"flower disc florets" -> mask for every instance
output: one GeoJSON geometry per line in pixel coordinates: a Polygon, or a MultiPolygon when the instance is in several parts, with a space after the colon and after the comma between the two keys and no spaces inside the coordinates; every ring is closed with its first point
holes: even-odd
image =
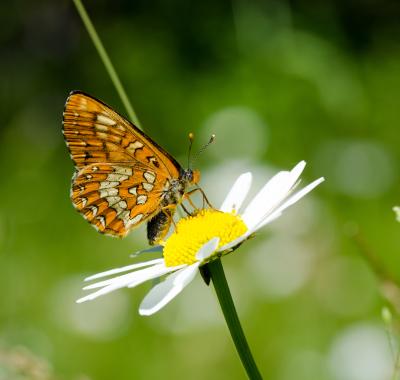
{"type": "Polygon", "coordinates": [[[169,238],[165,244],[163,251],[164,258],[166,266],[175,266],[184,264],[191,265],[197,261],[196,254],[200,248],[202,246],[213,238],[218,237],[220,240],[218,248],[227,244],[241,236],[247,231],[247,227],[240,216],[232,213],[227,213],[216,210],[208,209],[204,209],[195,215],[180,220],[177,224],[176,230],[169,238]]]}

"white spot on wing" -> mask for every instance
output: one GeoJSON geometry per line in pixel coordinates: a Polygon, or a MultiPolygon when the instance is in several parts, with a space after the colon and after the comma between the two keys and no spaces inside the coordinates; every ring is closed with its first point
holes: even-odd
{"type": "Polygon", "coordinates": [[[131,153],[134,154],[136,150],[143,147],[145,145],[139,141],[134,141],[136,142],[132,142],[127,146],[126,150],[131,153]]]}
{"type": "Polygon", "coordinates": [[[95,217],[98,211],[98,207],[93,205],[87,207],[91,210],[93,217],[95,217]]]}
{"type": "Polygon", "coordinates": [[[98,131],[103,132],[107,132],[109,129],[109,127],[101,124],[95,124],[95,129],[98,131]]]}
{"type": "MultiPolygon", "coordinates": [[[[96,136],[100,138],[101,139],[107,140],[108,138],[108,134],[100,131],[99,132],[99,128],[96,132],[96,136]]],[[[108,128],[106,127],[102,126],[105,128],[108,128]]]]}
{"type": "Polygon", "coordinates": [[[123,175],[132,176],[133,172],[131,168],[123,166],[119,166],[115,165],[113,166],[114,170],[114,173],[123,174],[123,175]]]}
{"type": "MultiPolygon", "coordinates": [[[[112,207],[117,213],[119,215],[124,212],[124,211],[127,207],[127,203],[125,201],[121,200],[121,201],[113,205],[112,207]]],[[[120,216],[119,218],[121,219],[120,216]]]]}
{"type": "Polygon", "coordinates": [[[170,184],[169,180],[166,180],[164,186],[163,190],[166,191],[170,188],[170,184]]]}
{"type": "Polygon", "coordinates": [[[153,184],[156,178],[155,173],[148,171],[146,171],[143,175],[144,177],[147,181],[148,182],[152,184],[153,184]]]}
{"type": "Polygon", "coordinates": [[[137,195],[137,187],[133,187],[129,188],[128,192],[133,195],[137,195]]]}
{"type": "Polygon", "coordinates": [[[152,191],[152,190],[154,186],[155,185],[145,182],[143,182],[142,185],[143,189],[148,192],[152,191]]]}
{"type": "Polygon", "coordinates": [[[107,181],[103,181],[101,182],[100,183],[100,189],[104,189],[113,188],[119,185],[119,182],[117,181],[111,181],[113,182],[107,181]]]}
{"type": "Polygon", "coordinates": [[[137,198],[136,203],[137,205],[144,204],[145,204],[147,200],[147,196],[145,195],[139,195],[137,198]]]}
{"type": "Polygon", "coordinates": [[[153,164],[157,167],[158,162],[156,158],[152,156],[152,157],[149,158],[149,162],[153,164]]]}
{"type": "Polygon", "coordinates": [[[120,174],[118,173],[111,173],[107,175],[107,180],[112,182],[116,181],[121,182],[129,178],[127,175],[120,174]]]}
{"type": "Polygon", "coordinates": [[[101,124],[108,125],[110,126],[115,124],[115,121],[106,116],[102,115],[103,114],[98,114],[97,117],[97,121],[101,124]]]}
{"type": "Polygon", "coordinates": [[[118,218],[123,221],[125,228],[129,228],[129,221],[130,211],[126,210],[127,211],[120,212],[122,213],[118,215],[118,218]]]}
{"type": "Polygon", "coordinates": [[[121,197],[117,196],[110,196],[106,198],[107,201],[109,206],[111,207],[120,201],[121,201],[121,197]]]}
{"type": "Polygon", "coordinates": [[[119,218],[122,219],[126,229],[127,229],[138,223],[142,220],[144,215],[143,214],[139,214],[134,217],[135,218],[130,219],[130,211],[124,211],[124,212],[120,214],[119,218]]]}
{"type": "Polygon", "coordinates": [[[119,206],[123,209],[126,209],[127,208],[127,204],[126,201],[123,200],[119,202],[119,206]]]}
{"type": "Polygon", "coordinates": [[[118,189],[116,188],[108,188],[110,189],[106,189],[100,190],[100,197],[103,198],[111,196],[118,195],[118,189]]]}
{"type": "Polygon", "coordinates": [[[138,223],[142,220],[143,216],[143,214],[139,214],[137,215],[133,218],[129,220],[129,224],[130,226],[138,223]]]}
{"type": "Polygon", "coordinates": [[[99,221],[104,228],[106,227],[106,223],[105,218],[104,216],[99,216],[95,219],[99,220],[99,221]]]}

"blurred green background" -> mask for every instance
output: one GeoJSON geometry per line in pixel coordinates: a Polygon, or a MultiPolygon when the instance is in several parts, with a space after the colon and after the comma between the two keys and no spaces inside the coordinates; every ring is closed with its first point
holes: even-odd
{"type": "MultiPolygon", "coordinates": [[[[380,313],[387,294],[395,308],[399,293],[394,281],[400,279],[400,227],[391,208],[400,202],[399,181],[400,136],[400,3],[394,0],[306,1],[86,1],[86,6],[147,133],[186,165],[188,132],[195,132],[197,149],[215,132],[217,142],[203,154],[197,164],[202,173],[202,187],[217,206],[238,174],[251,169],[257,189],[277,170],[290,169],[303,158],[309,163],[304,174],[305,183],[324,175],[327,181],[251,241],[223,260],[242,323],[260,369],[267,380],[389,380],[394,366],[380,313]],[[373,266],[383,268],[380,279],[375,275],[373,266]],[[367,254],[375,258],[375,265],[364,258],[367,254]]],[[[153,317],[140,317],[136,310],[150,283],[133,290],[122,290],[87,304],[77,305],[73,302],[82,295],[82,280],[86,275],[131,263],[129,254],[146,247],[144,227],[120,241],[99,235],[73,208],[68,196],[73,167],[61,134],[62,109],[69,91],[79,89],[90,93],[125,115],[125,110],[71,1],[1,2],[1,10],[0,165],[2,169],[0,195],[0,379],[241,379],[245,377],[213,292],[198,278],[177,299],[153,317]]]]}

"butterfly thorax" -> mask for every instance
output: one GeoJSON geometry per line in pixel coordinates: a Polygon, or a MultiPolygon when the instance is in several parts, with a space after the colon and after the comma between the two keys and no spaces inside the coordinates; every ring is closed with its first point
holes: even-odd
{"type": "Polygon", "coordinates": [[[162,204],[164,207],[169,205],[178,204],[180,203],[181,199],[185,193],[187,188],[191,185],[196,184],[198,181],[199,176],[196,171],[194,171],[191,169],[181,169],[179,178],[170,180],[166,189],[165,188],[162,204]]]}

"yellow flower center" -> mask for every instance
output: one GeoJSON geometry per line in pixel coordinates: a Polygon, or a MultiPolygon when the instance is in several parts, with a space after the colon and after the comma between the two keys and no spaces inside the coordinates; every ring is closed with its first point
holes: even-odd
{"type": "Polygon", "coordinates": [[[204,209],[195,215],[180,220],[177,224],[175,232],[169,237],[164,246],[163,253],[166,266],[175,266],[185,264],[191,265],[197,261],[196,254],[203,245],[213,238],[218,237],[220,240],[218,248],[223,246],[243,235],[247,231],[247,227],[240,216],[230,213],[226,213],[216,210],[204,209]]]}

